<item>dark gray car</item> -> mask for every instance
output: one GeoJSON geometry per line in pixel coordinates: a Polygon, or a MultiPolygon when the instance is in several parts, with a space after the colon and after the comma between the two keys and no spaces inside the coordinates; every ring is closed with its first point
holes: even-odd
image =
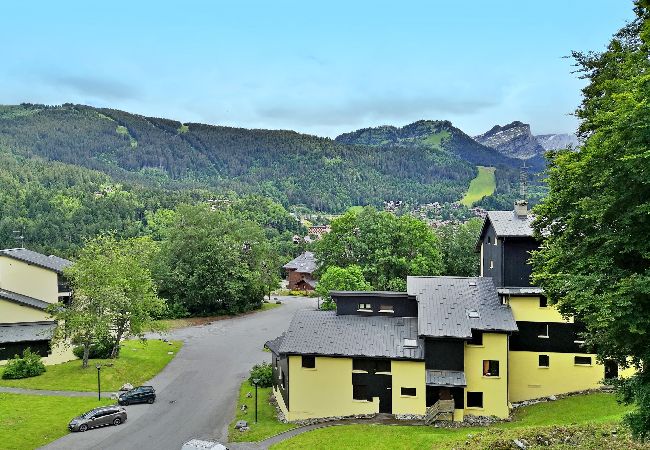
{"type": "Polygon", "coordinates": [[[99,407],[90,411],[71,420],[69,424],[69,429],[74,432],[76,431],[83,432],[91,428],[95,428],[110,425],[119,425],[127,420],[127,416],[126,409],[120,406],[113,406],[99,407]]]}

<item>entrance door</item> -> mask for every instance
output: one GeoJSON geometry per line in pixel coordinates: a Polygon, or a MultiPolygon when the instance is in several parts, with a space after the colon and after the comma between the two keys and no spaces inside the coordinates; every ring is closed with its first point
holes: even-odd
{"type": "Polygon", "coordinates": [[[392,390],[390,385],[384,388],[379,398],[379,412],[382,413],[392,414],[392,390]]]}

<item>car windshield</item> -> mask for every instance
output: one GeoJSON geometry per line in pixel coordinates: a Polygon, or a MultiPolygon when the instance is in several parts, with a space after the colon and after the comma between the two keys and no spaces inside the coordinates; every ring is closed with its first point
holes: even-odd
{"type": "Polygon", "coordinates": [[[97,410],[92,410],[86,413],[81,416],[80,417],[88,419],[89,418],[93,417],[97,410]]]}

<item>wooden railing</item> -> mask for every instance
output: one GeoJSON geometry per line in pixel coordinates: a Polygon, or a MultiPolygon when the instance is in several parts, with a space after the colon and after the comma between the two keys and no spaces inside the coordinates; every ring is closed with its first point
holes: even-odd
{"type": "Polygon", "coordinates": [[[425,423],[428,425],[434,422],[440,416],[443,414],[451,414],[451,418],[453,421],[453,414],[455,410],[454,400],[439,400],[433,405],[427,408],[425,419],[425,423]]]}

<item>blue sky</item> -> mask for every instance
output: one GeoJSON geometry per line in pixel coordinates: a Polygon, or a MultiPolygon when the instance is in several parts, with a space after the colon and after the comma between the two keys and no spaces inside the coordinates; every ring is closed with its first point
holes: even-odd
{"type": "Polygon", "coordinates": [[[328,136],[363,127],[386,124],[403,125],[419,119],[446,119],[470,134],[479,134],[495,125],[520,120],[530,123],[534,133],[573,132],[577,122],[569,115],[579,103],[582,83],[572,72],[572,61],[562,58],[574,50],[602,50],[614,32],[633,17],[631,0],[527,0],[367,1],[189,1],[183,2],[116,0],[110,2],[25,0],[3,4],[0,38],[0,103],[9,104],[24,102],[55,104],[70,102],[118,108],[137,113],[180,120],[254,128],[281,128],[328,136]]]}

